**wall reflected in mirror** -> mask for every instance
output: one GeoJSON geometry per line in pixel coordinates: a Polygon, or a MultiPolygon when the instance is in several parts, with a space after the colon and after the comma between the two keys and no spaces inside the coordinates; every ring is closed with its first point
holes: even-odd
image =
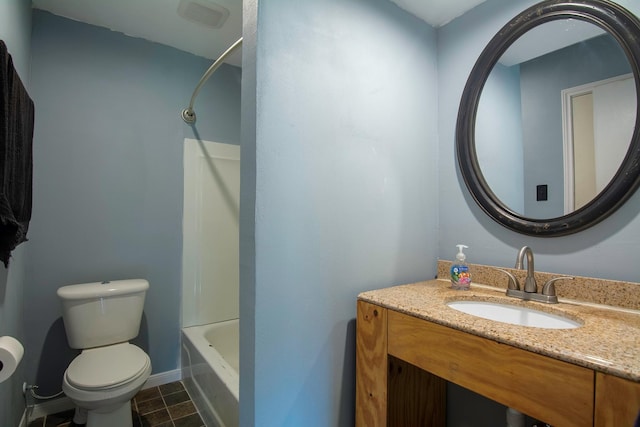
{"type": "Polygon", "coordinates": [[[571,212],[585,205],[599,194],[612,179],[626,154],[632,137],[636,115],[635,84],[632,73],[590,83],[563,91],[563,133],[564,155],[564,190],[565,212],[571,212]]]}
{"type": "Polygon", "coordinates": [[[509,209],[521,215],[534,219],[555,218],[572,212],[592,200],[612,179],[628,150],[636,120],[636,92],[630,64],[624,52],[616,40],[596,25],[575,19],[563,19],[542,24],[520,37],[502,56],[489,75],[481,94],[475,125],[475,149],[483,177],[497,198],[509,209]],[[537,191],[538,186],[546,186],[546,197],[537,191]]]}

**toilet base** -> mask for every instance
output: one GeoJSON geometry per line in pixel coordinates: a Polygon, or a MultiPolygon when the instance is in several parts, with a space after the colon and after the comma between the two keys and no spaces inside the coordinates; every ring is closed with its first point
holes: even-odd
{"type": "Polygon", "coordinates": [[[131,401],[127,401],[114,409],[111,406],[110,411],[106,412],[98,410],[89,410],[87,413],[87,418],[86,427],[112,427],[116,426],[121,427],[133,427],[131,405],[131,401]]]}
{"type": "Polygon", "coordinates": [[[76,407],[75,412],[73,419],[74,426],[75,425],[86,425],[87,419],[87,410],[79,407],[76,407]]]}

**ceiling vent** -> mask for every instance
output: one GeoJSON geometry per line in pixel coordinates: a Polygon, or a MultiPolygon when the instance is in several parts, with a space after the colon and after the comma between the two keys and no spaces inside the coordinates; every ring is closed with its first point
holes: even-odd
{"type": "Polygon", "coordinates": [[[222,6],[213,2],[205,0],[181,0],[178,7],[178,14],[189,21],[214,29],[221,28],[229,16],[229,10],[222,6]]]}

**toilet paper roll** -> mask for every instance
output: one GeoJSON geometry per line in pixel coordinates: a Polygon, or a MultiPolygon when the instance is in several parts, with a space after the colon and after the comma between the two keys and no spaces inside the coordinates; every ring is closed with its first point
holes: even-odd
{"type": "Polygon", "coordinates": [[[22,358],[24,353],[24,349],[21,343],[13,337],[7,336],[2,336],[0,339],[0,383],[5,381],[7,379],[14,373],[22,358]]]}

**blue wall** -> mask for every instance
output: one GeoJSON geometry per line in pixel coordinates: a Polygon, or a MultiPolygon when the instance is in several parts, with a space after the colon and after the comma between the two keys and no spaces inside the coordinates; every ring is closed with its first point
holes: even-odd
{"type": "MultiPolygon", "coordinates": [[[[60,286],[106,279],[145,278],[150,282],[141,332],[136,342],[150,353],[154,373],[178,369],[180,314],[183,182],[183,139],[195,134],[178,116],[188,103],[194,87],[212,61],[171,48],[111,31],[62,18],[40,11],[34,11],[32,91],[37,110],[34,144],[34,202],[25,299],[30,302],[25,321],[28,348],[28,380],[39,385],[43,394],[60,390],[63,371],[75,352],[68,348],[61,318],[60,304],[54,291],[60,286]]],[[[237,144],[240,138],[240,69],[224,65],[208,82],[197,100],[198,134],[204,139],[237,144]]]]}
{"type": "Polygon", "coordinates": [[[562,107],[559,95],[562,90],[633,72],[621,47],[612,36],[604,35],[565,48],[526,62],[520,65],[521,77],[523,125],[525,168],[525,215],[535,218],[550,218],[562,216],[564,212],[564,193],[562,107]],[[535,202],[536,189],[537,184],[548,184],[549,200],[544,202],[535,202]]]}
{"type": "MultiPolygon", "coordinates": [[[[0,336],[8,335],[18,339],[25,345],[25,335],[22,320],[25,281],[24,277],[25,269],[24,265],[29,243],[23,243],[13,251],[8,270],[0,265],[0,336]]],[[[0,4],[0,39],[4,41],[12,58],[16,69],[24,85],[30,90],[29,74],[30,66],[31,12],[31,2],[23,0],[2,0],[0,4]]],[[[22,396],[22,384],[24,380],[25,364],[23,360],[12,377],[0,384],[0,426],[18,426],[24,410],[24,402],[22,396]]],[[[28,239],[33,233],[28,232],[28,239]]]]}
{"type": "MultiPolygon", "coordinates": [[[[521,235],[504,228],[486,216],[471,198],[458,171],[454,153],[456,113],[464,85],[470,71],[482,49],[494,34],[515,15],[535,2],[533,1],[490,0],[463,16],[453,21],[438,31],[438,51],[440,135],[440,201],[439,254],[441,258],[452,259],[456,243],[464,243],[470,246],[467,258],[469,262],[512,267],[519,247],[526,244],[532,247],[536,256],[536,266],[537,270],[621,280],[638,281],[637,256],[640,231],[640,191],[636,193],[621,209],[599,224],[583,232],[565,237],[549,238],[538,238],[521,235]]],[[[635,13],[640,15],[640,2],[627,0],[624,5],[635,13]]]]}
{"type": "Polygon", "coordinates": [[[478,107],[475,132],[477,156],[484,178],[501,202],[516,212],[524,213],[524,197],[523,193],[525,161],[523,157],[520,85],[520,75],[518,66],[506,67],[497,63],[489,76],[482,91],[478,107]]]}
{"type": "MultiPolygon", "coordinates": [[[[243,178],[256,176],[253,184],[243,183],[243,191],[255,191],[255,211],[241,218],[241,229],[255,227],[255,241],[243,234],[241,248],[243,266],[252,270],[241,277],[241,349],[254,351],[241,357],[241,426],[352,426],[354,421],[354,377],[355,301],[359,291],[434,277],[435,273],[437,226],[437,91],[435,31],[386,0],[281,0],[246,4],[244,18],[257,23],[257,49],[253,33],[246,40],[242,71],[256,77],[255,84],[243,86],[243,99],[255,98],[257,114],[254,122],[249,111],[243,126],[243,149],[255,146],[255,164],[243,161],[243,178]],[[253,371],[245,367],[254,359],[253,371]]],[[[245,193],[242,200],[253,196],[245,193]]]]}
{"type": "MultiPolygon", "coordinates": [[[[640,192],[604,223],[577,235],[552,239],[529,238],[506,230],[485,216],[468,194],[457,168],[453,143],[459,98],[474,60],[498,28],[534,1],[491,0],[437,31],[432,29],[386,0],[283,0],[276,2],[245,0],[243,71],[241,231],[241,426],[349,426],[353,424],[355,300],[360,291],[434,277],[436,257],[451,259],[457,242],[469,244],[469,262],[512,266],[518,247],[529,243],[536,253],[537,269],[637,281],[633,261],[638,247],[640,192]]],[[[175,369],[178,357],[182,187],[182,139],[194,133],[177,118],[209,61],[159,45],[39,12],[34,13],[32,92],[37,110],[34,161],[34,215],[28,248],[25,298],[30,304],[25,319],[29,382],[38,381],[44,393],[57,391],[66,362],[74,354],[66,346],[55,289],[68,283],[145,276],[151,283],[140,342],[151,354],[155,373],[175,369]]],[[[239,140],[239,70],[226,66],[210,80],[196,103],[201,138],[233,143],[239,140]]],[[[6,279],[5,303],[0,312],[19,333],[18,310],[5,304],[23,302],[18,287],[23,278],[6,279]]],[[[8,406],[15,389],[0,389],[0,404],[8,406]]]]}
{"type": "Polygon", "coordinates": [[[510,67],[497,64],[492,71],[483,89],[476,122],[476,145],[479,162],[485,179],[502,202],[516,212],[535,218],[552,218],[564,215],[564,192],[561,90],[632,72],[630,66],[620,46],[611,36],[603,35],[510,67]],[[539,183],[549,185],[548,201],[536,201],[536,187],[539,183]]]}

